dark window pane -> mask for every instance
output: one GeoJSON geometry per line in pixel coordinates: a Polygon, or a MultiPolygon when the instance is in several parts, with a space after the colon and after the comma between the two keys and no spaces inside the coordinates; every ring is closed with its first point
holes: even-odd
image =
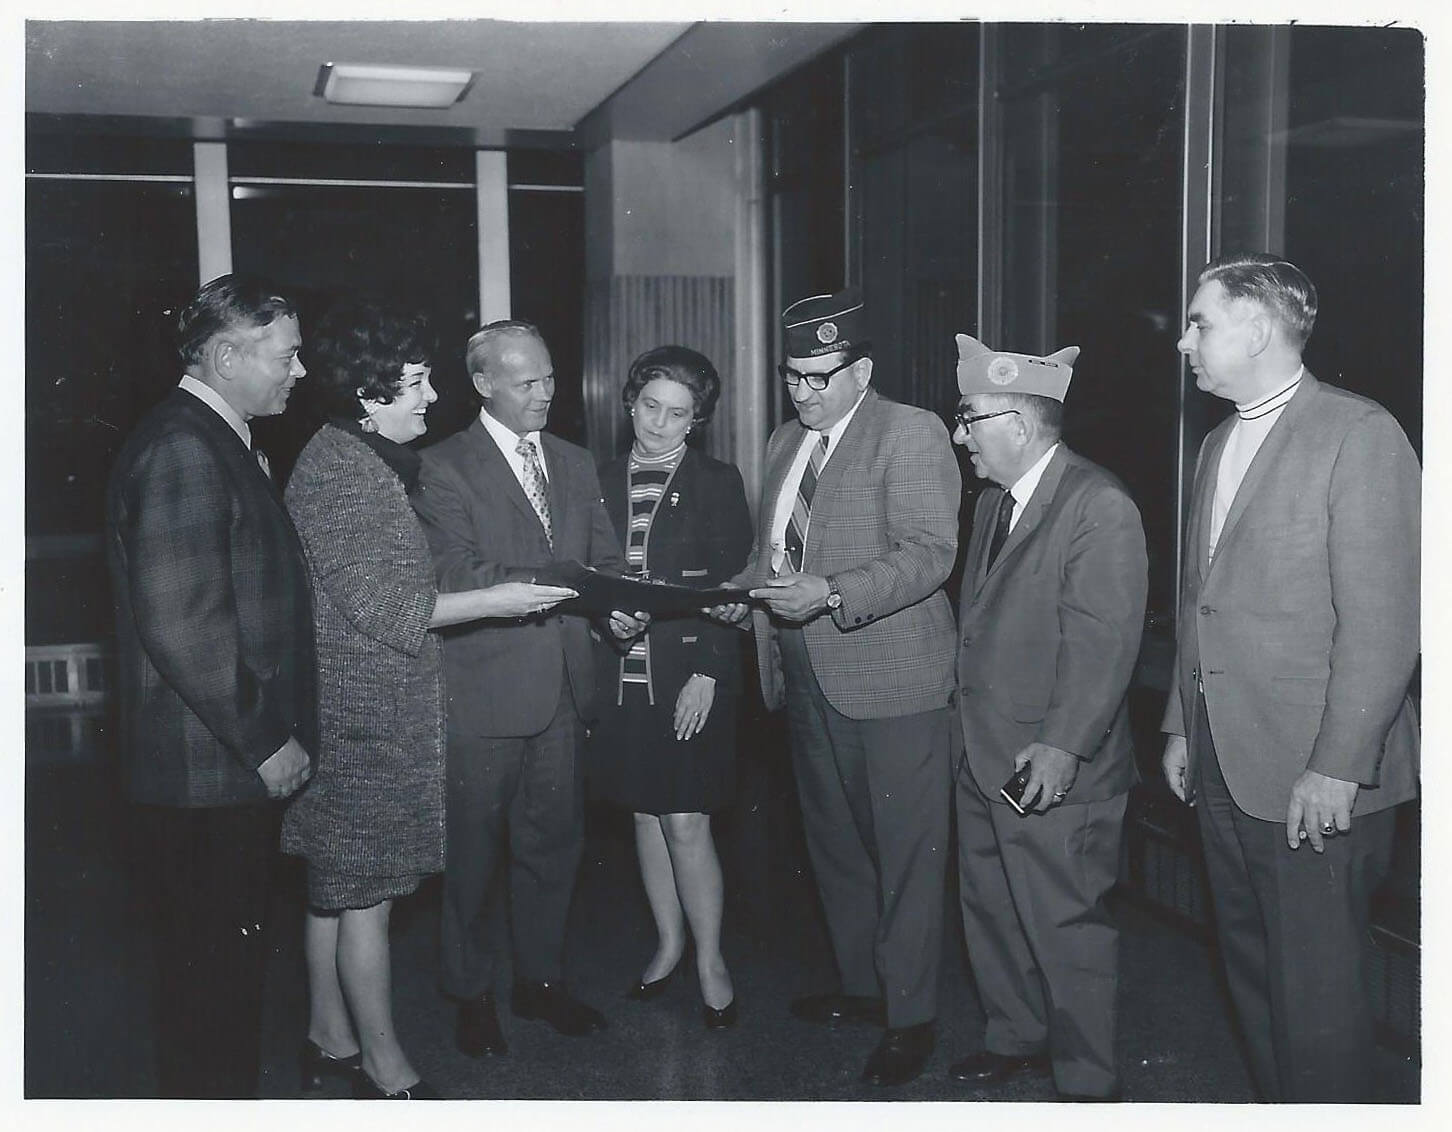
{"type": "Polygon", "coordinates": [[[263,177],[284,177],[302,179],[411,181],[474,183],[474,151],[470,149],[389,145],[367,146],[343,145],[321,145],[314,143],[246,141],[228,143],[228,172],[232,178],[263,177]]]}
{"type": "Polygon", "coordinates": [[[528,150],[511,150],[508,155],[508,174],[511,185],[531,184],[581,186],[584,182],[584,155],[574,151],[528,150]]]}
{"type": "Polygon", "coordinates": [[[1306,271],[1320,293],[1317,324],[1306,351],[1306,364],[1317,376],[1377,400],[1397,417],[1419,451],[1422,431],[1424,198],[1423,39],[1415,29],[1292,28],[1291,33],[1287,154],[1286,256],[1306,271]]]}
{"type": "Polygon", "coordinates": [[[26,172],[154,175],[176,174],[190,178],[193,174],[193,146],[189,140],[91,135],[80,133],[49,133],[32,130],[26,134],[26,172]]]}
{"type": "MultiPolygon", "coordinates": [[[[556,377],[556,396],[550,412],[550,431],[583,446],[586,436],[582,381],[584,320],[584,198],[581,192],[511,191],[509,197],[511,308],[515,317],[536,323],[549,347],[556,377]]],[[[515,153],[509,156],[509,181],[514,184],[518,179],[515,153]]]]}
{"type": "Polygon", "coordinates": [[[181,370],[170,339],[175,313],[198,286],[195,213],[189,186],[104,182],[72,182],[30,178],[26,189],[26,509],[28,534],[95,533],[102,528],[104,483],[113,456],[139,416],[177,382],[181,370]]]}
{"type": "MultiPolygon", "coordinates": [[[[441,346],[433,370],[441,401],[429,420],[435,438],[450,425],[450,409],[468,398],[462,357],[464,340],[478,322],[476,196],[473,189],[351,188],[240,185],[233,187],[232,232],[234,268],[266,275],[299,305],[304,342],[303,359],[308,362],[308,331],[328,304],[343,293],[359,292],[429,315],[441,346]]],[[[257,439],[270,453],[275,473],[284,477],[319,420],[304,380],[287,413],[255,422],[257,439]]],[[[273,169],[271,175],[293,175],[295,168],[273,169]]]]}

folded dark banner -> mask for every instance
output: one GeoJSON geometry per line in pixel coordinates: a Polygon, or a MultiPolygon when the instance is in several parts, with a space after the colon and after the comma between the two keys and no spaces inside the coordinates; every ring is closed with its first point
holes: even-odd
{"type": "Polygon", "coordinates": [[[751,601],[748,589],[718,587],[701,589],[604,573],[575,561],[549,565],[534,572],[535,582],[575,589],[579,595],[555,608],[561,612],[604,614],[617,610],[629,613],[641,611],[660,617],[691,614],[718,604],[751,601]]]}

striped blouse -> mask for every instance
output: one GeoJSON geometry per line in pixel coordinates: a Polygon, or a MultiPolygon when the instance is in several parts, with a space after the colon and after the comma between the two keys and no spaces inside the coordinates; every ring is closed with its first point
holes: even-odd
{"type": "MultiPolygon", "coordinates": [[[[648,548],[650,528],[662,498],[682,459],[686,447],[684,443],[659,457],[646,455],[633,447],[628,463],[628,486],[629,518],[625,552],[628,571],[638,576],[649,577],[648,548]]],[[[616,704],[622,703],[626,684],[644,685],[650,704],[655,704],[648,635],[642,634],[633,643],[621,662],[616,704]]]]}

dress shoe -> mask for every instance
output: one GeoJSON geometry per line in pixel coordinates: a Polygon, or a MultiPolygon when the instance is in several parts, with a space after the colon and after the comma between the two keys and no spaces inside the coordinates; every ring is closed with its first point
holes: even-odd
{"type": "Polygon", "coordinates": [[[793,1000],[790,1007],[792,1015],[802,1020],[834,1027],[844,1022],[869,1024],[879,1026],[886,1026],[885,1005],[881,999],[868,997],[837,994],[816,994],[803,996],[793,1000]]]}
{"type": "Polygon", "coordinates": [[[492,994],[486,992],[478,997],[466,1000],[459,1005],[455,1041],[459,1051],[470,1057],[502,1056],[508,1053],[508,1046],[501,1029],[492,994]]]}
{"type": "Polygon", "coordinates": [[[1030,1075],[1038,1076],[1050,1074],[1051,1066],[1048,1054],[1008,1055],[982,1050],[972,1054],[950,1066],[949,1075],[952,1080],[975,1085],[995,1085],[1019,1076],[1030,1075]]]}
{"type": "Polygon", "coordinates": [[[440,1100],[445,1099],[439,1092],[423,1080],[419,1080],[409,1087],[392,1092],[384,1091],[360,1066],[353,1079],[353,1098],[360,1100],[440,1100]]]}
{"type": "Polygon", "coordinates": [[[521,981],[514,984],[512,1007],[516,1016],[526,1019],[547,1021],[558,1033],[569,1036],[585,1036],[606,1028],[607,1022],[602,1014],[569,995],[560,985],[547,982],[529,982],[521,981]]]}
{"type": "Polygon", "coordinates": [[[734,997],[727,1005],[719,1009],[713,1008],[708,1005],[703,1005],[703,1017],[704,1025],[707,1030],[720,1030],[730,1028],[736,1024],[738,1015],[737,1001],[734,997]]]}
{"type": "Polygon", "coordinates": [[[935,1047],[934,1023],[930,1021],[905,1027],[886,1029],[877,1047],[869,1058],[862,1075],[863,1082],[877,1086],[898,1086],[911,1082],[921,1074],[935,1047]]]}
{"type": "Polygon", "coordinates": [[[348,1081],[361,1067],[361,1051],[346,1057],[337,1057],[327,1052],[310,1039],[305,1039],[299,1055],[299,1074],[302,1091],[315,1092],[322,1088],[324,1075],[330,1075],[348,1081]]]}
{"type": "Polygon", "coordinates": [[[664,993],[673,977],[681,970],[682,963],[679,959],[675,966],[661,978],[647,982],[640,982],[628,992],[627,997],[635,1001],[648,1001],[657,998],[664,993]]]}

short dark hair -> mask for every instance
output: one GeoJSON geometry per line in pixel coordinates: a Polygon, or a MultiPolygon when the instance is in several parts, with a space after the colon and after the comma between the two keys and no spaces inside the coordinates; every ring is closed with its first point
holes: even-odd
{"type": "Polygon", "coordinates": [[[1033,394],[1010,392],[999,394],[1007,408],[1011,408],[1036,421],[1042,431],[1051,435],[1056,440],[1062,437],[1063,417],[1063,403],[1051,397],[1033,394]]]}
{"type": "Polygon", "coordinates": [[[1272,312],[1298,347],[1304,346],[1312,333],[1318,309],[1318,297],[1316,287],[1299,268],[1287,261],[1265,253],[1230,253],[1212,261],[1199,273],[1198,282],[1218,281],[1229,299],[1249,299],[1272,312]]]}
{"type": "Polygon", "coordinates": [[[267,326],[280,317],[296,317],[295,307],[270,282],[258,276],[241,273],[233,273],[220,276],[203,285],[178,316],[176,327],[176,347],[185,367],[194,366],[202,360],[206,344],[218,334],[233,328],[255,329],[267,326]]]}
{"type": "Polygon", "coordinates": [[[326,415],[358,420],[363,413],[361,399],[391,402],[401,383],[402,368],[406,364],[432,365],[433,343],[427,322],[420,314],[392,308],[374,300],[349,297],[335,302],[321,318],[310,349],[310,385],[313,400],[326,415]]]}
{"type": "Polygon", "coordinates": [[[703,425],[711,419],[721,391],[720,378],[713,364],[702,354],[692,349],[677,345],[664,345],[643,353],[632,362],[621,395],[627,410],[633,407],[643,388],[652,381],[661,378],[679,383],[691,392],[694,405],[694,423],[703,425]]]}

